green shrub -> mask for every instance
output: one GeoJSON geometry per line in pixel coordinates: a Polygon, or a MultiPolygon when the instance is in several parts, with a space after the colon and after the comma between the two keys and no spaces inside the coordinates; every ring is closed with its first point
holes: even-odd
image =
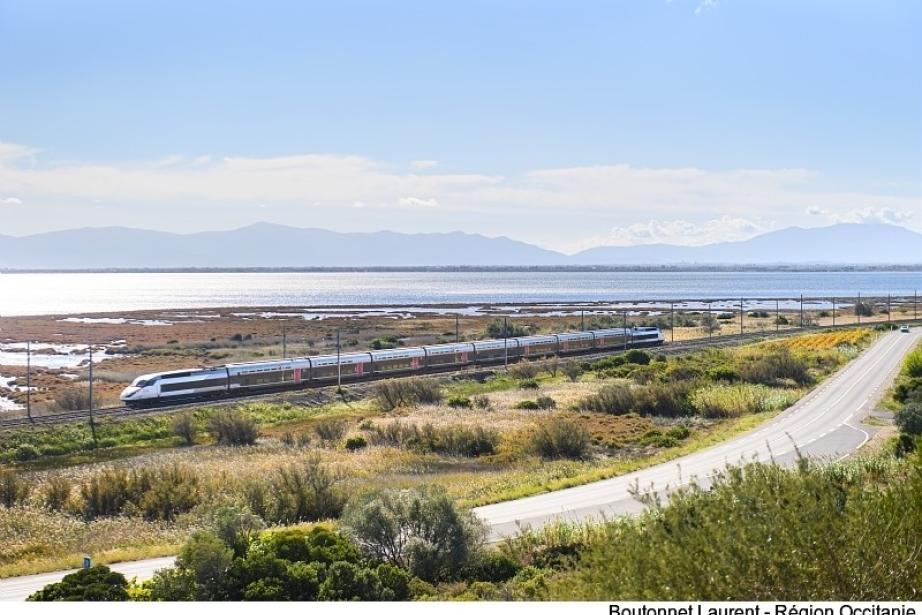
{"type": "Polygon", "coordinates": [[[665,435],[676,440],[683,440],[688,438],[691,433],[688,427],[681,425],[676,425],[665,432],[665,435]]]}
{"type": "Polygon", "coordinates": [[[399,339],[393,336],[389,336],[381,338],[376,338],[370,342],[370,348],[375,350],[390,349],[396,348],[401,343],[399,339]]]}
{"type": "Polygon", "coordinates": [[[197,428],[193,414],[188,412],[173,415],[170,426],[171,433],[187,445],[191,445],[195,444],[197,436],[197,428]]]}
{"type": "Polygon", "coordinates": [[[895,416],[895,422],[901,432],[909,435],[916,436],[922,435],[922,403],[912,403],[905,406],[898,411],[895,416]]]}
{"type": "Polygon", "coordinates": [[[406,448],[425,453],[433,453],[460,456],[473,457],[494,453],[499,440],[497,432],[480,426],[470,427],[459,425],[440,427],[427,423],[420,426],[395,421],[382,427],[377,427],[369,433],[369,439],[373,444],[406,448]]]}
{"type": "Polygon", "coordinates": [[[630,349],[624,356],[625,360],[629,363],[640,365],[648,365],[651,361],[651,355],[643,350],[635,349],[630,349]]]}
{"type": "Polygon", "coordinates": [[[250,546],[254,542],[265,525],[260,517],[252,512],[247,508],[234,505],[225,505],[217,508],[210,514],[210,524],[212,532],[239,557],[246,553],[250,546]]]}
{"type": "Polygon", "coordinates": [[[509,555],[497,550],[486,550],[476,557],[473,563],[464,570],[461,576],[468,581],[484,581],[494,583],[504,582],[514,577],[523,567],[509,555]]]}
{"type": "Polygon", "coordinates": [[[17,461],[24,462],[34,460],[40,456],[39,450],[34,446],[30,444],[21,444],[16,449],[14,455],[17,461]]]}
{"type": "Polygon", "coordinates": [[[922,378],[922,348],[917,348],[908,354],[904,360],[903,366],[902,370],[903,374],[911,378],[922,378]]]}
{"type": "Polygon", "coordinates": [[[380,408],[385,411],[389,411],[402,407],[414,407],[420,404],[439,404],[442,398],[441,388],[438,382],[430,379],[416,378],[382,380],[375,385],[374,396],[380,408]]]}
{"type": "MultiPolygon", "coordinates": [[[[90,397],[88,387],[74,386],[63,390],[55,395],[53,404],[54,408],[57,412],[73,412],[87,410],[90,406],[90,397]]],[[[98,407],[98,399],[94,401],[94,407],[98,407]]]]}
{"type": "Polygon", "coordinates": [[[366,438],[360,435],[350,437],[346,440],[344,446],[346,450],[352,452],[366,448],[368,444],[366,438]]]}
{"type": "Polygon", "coordinates": [[[521,337],[531,335],[536,328],[529,325],[519,325],[508,319],[496,318],[487,326],[485,333],[487,338],[498,339],[506,337],[521,337]]]}
{"type": "Polygon", "coordinates": [[[589,368],[591,371],[600,372],[606,371],[618,367],[623,366],[627,361],[625,355],[613,355],[591,362],[589,368]]]}
{"type": "Polygon", "coordinates": [[[747,413],[752,413],[781,410],[788,407],[798,399],[797,391],[777,390],[763,385],[741,384],[728,385],[718,384],[696,389],[691,395],[691,404],[698,414],[706,418],[718,418],[737,417],[747,413]]]}
{"type": "Polygon", "coordinates": [[[369,557],[400,567],[423,580],[432,581],[450,579],[467,565],[482,546],[485,535],[484,526],[472,513],[460,510],[443,491],[428,487],[409,490],[386,490],[370,494],[350,504],[343,517],[342,524],[369,557]]]}
{"type": "Polygon", "coordinates": [[[470,398],[462,396],[457,396],[447,399],[447,405],[452,408],[459,409],[468,409],[472,407],[472,402],[470,398]]]}
{"type": "Polygon", "coordinates": [[[346,498],[338,486],[340,478],[324,466],[318,456],[309,456],[304,462],[280,468],[271,480],[268,492],[269,502],[265,514],[269,523],[288,524],[337,518],[341,514],[346,498]]]}
{"type": "Polygon", "coordinates": [[[651,446],[661,448],[670,448],[676,446],[678,443],[674,437],[664,434],[658,430],[654,429],[646,432],[637,442],[642,446],[651,446]]]}
{"type": "Polygon", "coordinates": [[[487,410],[491,408],[492,404],[490,398],[486,395],[476,395],[472,397],[472,401],[475,408],[482,410],[487,410]]]}
{"type": "Polygon", "coordinates": [[[537,365],[527,360],[523,360],[508,367],[508,372],[511,377],[518,380],[524,380],[535,379],[539,373],[539,369],[537,365]]]}
{"type": "Polygon", "coordinates": [[[896,385],[894,391],[894,398],[901,403],[905,403],[912,400],[922,401],[922,377],[901,379],[896,385]]]}
{"type": "Polygon", "coordinates": [[[540,424],[532,433],[530,437],[530,446],[534,452],[544,458],[551,459],[559,458],[576,459],[582,459],[588,456],[590,440],[590,433],[584,425],[574,420],[559,418],[540,424]]]}
{"type": "Polygon", "coordinates": [[[807,363],[803,360],[795,357],[785,349],[778,349],[773,351],[768,351],[764,354],[743,364],[739,370],[740,378],[745,382],[770,385],[780,380],[792,380],[799,385],[806,385],[812,383],[813,379],[809,372],[807,363]]]}
{"type": "Polygon", "coordinates": [[[31,484],[22,475],[15,471],[11,470],[0,470],[0,504],[8,509],[25,503],[31,491],[31,484]]]}
{"type": "Polygon", "coordinates": [[[42,589],[29,596],[28,600],[36,602],[51,601],[85,602],[90,601],[128,601],[127,581],[123,574],[111,571],[107,566],[96,566],[88,569],[82,569],[74,573],[67,575],[59,582],[47,585],[42,589]]]}
{"type": "Polygon", "coordinates": [[[536,410],[540,409],[538,403],[532,400],[523,400],[518,402],[513,406],[515,409],[532,410],[536,410]]]}
{"type": "Polygon", "coordinates": [[[548,396],[539,396],[535,402],[538,409],[544,410],[553,409],[557,407],[557,403],[552,397],[548,396]]]}
{"type": "Polygon", "coordinates": [[[314,430],[323,443],[329,445],[340,441],[344,436],[348,428],[347,422],[343,421],[324,421],[314,425],[314,430]]]}
{"type": "Polygon", "coordinates": [[[54,512],[60,512],[65,510],[70,501],[72,490],[72,484],[68,479],[58,476],[49,478],[43,489],[43,502],[46,508],[54,512]]]}
{"type": "Polygon", "coordinates": [[[581,364],[573,359],[562,363],[561,370],[568,379],[572,382],[576,382],[583,373],[583,368],[581,364]]]}
{"type": "Polygon", "coordinates": [[[226,412],[218,411],[212,415],[209,424],[210,430],[219,443],[232,446],[247,446],[254,445],[259,435],[259,430],[255,421],[238,410],[233,410],[226,412]]]}
{"type": "Polygon", "coordinates": [[[178,515],[189,511],[200,502],[199,479],[195,471],[185,466],[175,465],[153,471],[142,471],[133,478],[136,491],[138,483],[146,487],[137,499],[138,509],[146,519],[170,521],[178,515]]]}
{"type": "Polygon", "coordinates": [[[80,486],[81,510],[84,519],[89,520],[104,516],[112,516],[120,514],[126,505],[132,498],[132,487],[129,473],[123,469],[106,469],[102,471],[94,473],[87,481],[80,486]]]}
{"type": "Polygon", "coordinates": [[[638,519],[627,519],[605,524],[581,555],[575,572],[552,586],[551,600],[747,600],[755,596],[768,601],[790,601],[806,596],[815,601],[844,601],[908,599],[918,595],[918,580],[922,574],[922,560],[917,555],[922,545],[922,475],[916,461],[907,461],[881,476],[879,464],[860,461],[819,469],[803,464],[793,472],[776,465],[756,464],[726,470],[708,487],[684,489],[660,503],[651,497],[643,498],[653,508],[638,519]],[[702,562],[706,562],[708,573],[702,575],[702,562]]]}
{"type": "Polygon", "coordinates": [[[577,403],[577,408],[582,411],[591,412],[600,412],[609,414],[620,415],[626,414],[632,411],[634,406],[634,395],[631,389],[624,385],[604,385],[597,393],[584,398],[577,403]]]}
{"type": "Polygon", "coordinates": [[[537,390],[540,386],[537,380],[533,379],[527,379],[519,382],[519,388],[525,390],[537,390]]]}

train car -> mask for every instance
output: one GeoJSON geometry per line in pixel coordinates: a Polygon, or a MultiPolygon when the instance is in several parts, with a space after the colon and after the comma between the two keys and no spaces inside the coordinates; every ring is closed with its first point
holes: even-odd
{"type": "Polygon", "coordinates": [[[493,340],[477,341],[473,342],[475,356],[474,360],[477,364],[481,364],[501,362],[507,359],[511,361],[520,356],[521,350],[516,338],[508,338],[505,340],[493,340]]]}
{"type": "Polygon", "coordinates": [[[599,350],[652,346],[664,343],[662,332],[657,327],[636,327],[628,330],[621,328],[470,342],[443,344],[378,351],[234,364],[208,368],[171,371],[140,376],[124,389],[119,398],[128,406],[138,406],[194,400],[311,385],[321,386],[341,381],[350,381],[472,365],[484,365],[561,355],[583,353],[599,350]]]}
{"type": "Polygon", "coordinates": [[[426,356],[426,367],[432,369],[438,369],[453,366],[462,367],[472,364],[474,359],[474,345],[471,343],[451,343],[449,344],[442,344],[423,346],[426,356]]]}
{"type": "Polygon", "coordinates": [[[320,384],[327,383],[335,383],[340,376],[342,381],[353,380],[369,377],[373,374],[373,365],[370,352],[359,353],[341,354],[337,360],[337,355],[326,355],[310,357],[311,373],[311,382],[320,384]]]}
{"type": "Polygon", "coordinates": [[[637,327],[631,330],[631,346],[635,347],[657,345],[664,343],[664,338],[661,330],[657,327],[637,327]]]}
{"type": "Polygon", "coordinates": [[[310,362],[306,358],[297,360],[290,360],[255,362],[240,363],[227,365],[229,380],[229,392],[237,392],[241,390],[258,390],[293,386],[301,384],[306,370],[309,378],[310,362]]]}
{"type": "Polygon", "coordinates": [[[198,399],[222,395],[228,392],[229,377],[227,368],[222,366],[210,368],[183,370],[144,375],[137,378],[120,395],[121,401],[130,406],[140,406],[159,402],[186,399],[198,399]]]}
{"type": "Polygon", "coordinates": [[[374,351],[370,352],[372,359],[373,372],[375,375],[403,373],[421,371],[426,367],[426,351],[420,347],[412,347],[399,349],[374,351]]]}
{"type": "Polygon", "coordinates": [[[561,354],[581,352],[594,348],[594,337],[593,332],[578,332],[557,334],[559,345],[559,351],[561,354]]]}
{"type": "Polygon", "coordinates": [[[631,343],[630,329],[618,328],[610,328],[612,329],[597,330],[593,331],[595,338],[595,349],[614,349],[623,348],[631,343]]]}
{"type": "Polygon", "coordinates": [[[521,349],[521,357],[529,359],[538,359],[558,354],[559,339],[557,335],[538,335],[516,338],[521,349]]]}

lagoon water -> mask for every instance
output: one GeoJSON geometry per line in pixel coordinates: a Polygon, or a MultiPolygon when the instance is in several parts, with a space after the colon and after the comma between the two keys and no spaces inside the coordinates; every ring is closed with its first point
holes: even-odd
{"type": "Polygon", "coordinates": [[[854,297],[859,291],[864,295],[909,295],[922,288],[922,271],[853,272],[793,272],[789,271],[701,272],[584,272],[566,271],[544,272],[451,272],[167,273],[56,273],[0,274],[0,316],[43,314],[69,314],[142,310],[250,306],[412,305],[438,304],[596,301],[625,301],[746,297],[854,297]]]}

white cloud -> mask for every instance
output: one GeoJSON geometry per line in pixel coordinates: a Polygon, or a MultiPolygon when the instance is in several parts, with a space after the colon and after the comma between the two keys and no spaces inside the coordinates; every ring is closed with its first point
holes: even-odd
{"type": "Polygon", "coordinates": [[[250,223],[265,204],[277,221],[352,230],[369,227],[411,231],[462,230],[493,235],[513,232],[517,238],[559,248],[587,247],[587,235],[594,244],[660,242],[693,244],[719,240],[741,239],[769,229],[795,225],[808,226],[841,221],[877,221],[919,226],[910,213],[922,211],[921,196],[830,191],[813,170],[793,168],[712,170],[692,167],[657,168],[615,164],[536,169],[507,177],[485,173],[452,174],[435,171],[420,173],[359,156],[315,154],[260,158],[244,157],[172,156],[164,160],[129,164],[49,163],[32,147],[0,143],[0,193],[29,202],[28,212],[9,222],[24,232],[48,229],[49,225],[101,224],[158,225],[157,220],[182,220],[180,230],[214,229],[216,219],[228,224],[250,223]],[[154,205],[183,212],[181,218],[140,215],[154,205]],[[81,208],[97,202],[107,206],[107,217],[83,217],[81,208]],[[352,208],[362,208],[368,215],[348,216],[352,208]]]}
{"type": "Polygon", "coordinates": [[[720,2],[717,0],[703,0],[696,8],[694,12],[697,15],[701,15],[704,11],[716,8],[720,2]]]}
{"type": "Polygon", "coordinates": [[[816,216],[822,216],[836,223],[882,223],[896,225],[905,225],[913,219],[913,211],[888,207],[874,207],[870,206],[842,211],[835,211],[815,206],[807,207],[807,213],[816,216]]]}
{"type": "Polygon", "coordinates": [[[411,166],[416,169],[422,170],[434,168],[439,165],[439,161],[435,160],[416,160],[411,162],[411,166]]]}
{"type": "Polygon", "coordinates": [[[663,243],[677,245],[701,245],[718,242],[743,240],[773,229],[773,225],[767,221],[725,216],[719,218],[698,222],[678,219],[661,221],[655,220],[612,228],[608,235],[593,238],[587,245],[630,245],[663,243]]]}
{"type": "Polygon", "coordinates": [[[401,207],[418,209],[434,208],[439,206],[438,200],[434,198],[426,199],[414,197],[403,197],[398,200],[398,202],[401,207]]]}
{"type": "Polygon", "coordinates": [[[4,198],[0,198],[0,204],[7,205],[22,205],[22,200],[16,197],[6,197],[4,198]]]}

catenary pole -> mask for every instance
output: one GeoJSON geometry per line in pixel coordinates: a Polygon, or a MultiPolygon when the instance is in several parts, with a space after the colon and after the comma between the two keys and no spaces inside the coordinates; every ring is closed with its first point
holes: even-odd
{"type": "Polygon", "coordinates": [[[460,341],[459,328],[459,314],[455,313],[455,341],[458,342],[460,341]]]}
{"type": "Polygon", "coordinates": [[[623,335],[624,345],[623,350],[626,351],[628,346],[628,339],[627,316],[627,310],[622,310],[623,318],[623,329],[624,337],[623,335]]]}
{"type": "Polygon", "coordinates": [[[834,296],[832,299],[832,327],[835,328],[836,324],[836,299],[834,296]]]}
{"type": "Polygon", "coordinates": [[[341,388],[341,355],[340,334],[340,330],[341,329],[337,328],[336,333],[336,340],[337,362],[337,385],[338,389],[341,388]]]}
{"type": "Polygon", "coordinates": [[[675,318],[675,307],[674,303],[670,303],[671,315],[671,327],[670,331],[671,335],[671,342],[674,342],[675,318]]]}
{"type": "Polygon", "coordinates": [[[93,346],[90,344],[89,351],[89,419],[91,431],[94,443],[94,448],[98,447],[97,437],[94,416],[93,382],[93,346]]]}
{"type": "Polygon", "coordinates": [[[776,333],[778,333],[780,328],[780,304],[779,299],[776,298],[776,317],[775,321],[776,329],[776,333]]]}
{"type": "Polygon", "coordinates": [[[855,309],[857,318],[857,324],[860,325],[861,323],[861,312],[862,308],[861,299],[861,294],[862,293],[858,292],[857,297],[855,309]]]}
{"type": "Polygon", "coordinates": [[[742,297],[740,300],[740,335],[743,335],[744,327],[744,300],[742,297]]]}
{"type": "Polygon", "coordinates": [[[803,328],[804,324],[803,313],[803,294],[801,294],[800,297],[800,328],[803,328]]]}
{"type": "Polygon", "coordinates": [[[32,422],[31,407],[31,341],[26,342],[27,358],[26,391],[26,402],[27,416],[29,421],[32,422]]]}
{"type": "Polygon", "coordinates": [[[891,321],[891,295],[892,294],[888,293],[887,298],[887,314],[888,328],[889,328],[891,321]]]}
{"type": "Polygon", "coordinates": [[[707,308],[707,321],[708,337],[709,341],[712,340],[713,326],[711,315],[711,303],[712,302],[708,301],[707,308]]]}
{"type": "Polygon", "coordinates": [[[508,370],[508,318],[504,317],[503,337],[504,345],[504,369],[508,370]]]}
{"type": "Polygon", "coordinates": [[[282,341],[283,359],[287,359],[287,330],[286,323],[282,322],[282,341]]]}

